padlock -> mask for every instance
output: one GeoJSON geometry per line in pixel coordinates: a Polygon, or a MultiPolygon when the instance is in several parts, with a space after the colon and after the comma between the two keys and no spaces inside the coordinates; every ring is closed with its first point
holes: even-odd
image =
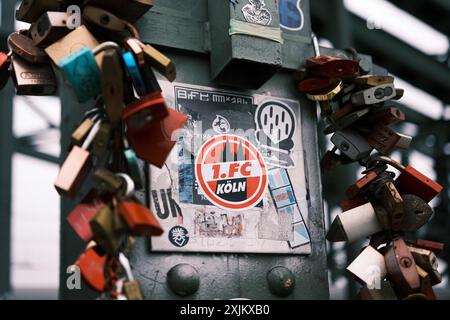
{"type": "Polygon", "coordinates": [[[144,236],[160,236],[164,231],[160,224],[151,211],[147,208],[135,202],[131,201],[125,201],[120,204],[119,210],[122,216],[125,220],[127,224],[133,235],[144,236]]]}
{"type": "Polygon", "coordinates": [[[429,221],[434,212],[433,208],[427,204],[424,200],[419,197],[415,195],[407,194],[402,195],[403,200],[404,216],[402,225],[401,229],[404,231],[413,232],[420,228],[429,221]]]}
{"type": "Polygon", "coordinates": [[[443,187],[439,184],[421,173],[411,166],[409,165],[405,167],[403,166],[397,166],[397,169],[402,169],[400,174],[395,181],[396,186],[399,191],[403,194],[413,194],[419,197],[428,203],[437,195],[442,191],[443,187]]]}
{"type": "Polygon", "coordinates": [[[67,217],[67,220],[77,234],[83,241],[87,242],[91,240],[93,236],[92,230],[90,226],[90,221],[94,218],[97,213],[105,204],[95,191],[91,191],[81,202],[75,206],[75,207],[67,217]]]}
{"type": "Polygon", "coordinates": [[[342,118],[355,111],[359,109],[359,108],[355,106],[350,103],[348,103],[346,104],[334,112],[330,115],[330,119],[332,122],[336,122],[342,118]]]}
{"type": "Polygon", "coordinates": [[[427,177],[409,165],[406,167],[394,160],[388,157],[375,155],[368,160],[368,166],[370,167],[373,163],[380,162],[391,165],[392,166],[401,172],[395,181],[395,186],[401,194],[412,194],[421,198],[428,203],[437,195],[442,191],[443,187],[431,179],[427,177]]]}
{"type": "Polygon", "coordinates": [[[47,55],[44,50],[36,46],[30,38],[24,35],[19,32],[14,32],[8,36],[8,45],[14,54],[16,54],[31,63],[48,63],[49,59],[47,55]]]}
{"type": "Polygon", "coordinates": [[[412,244],[416,247],[421,248],[432,251],[433,252],[436,254],[438,254],[444,250],[444,245],[443,243],[427,240],[422,239],[418,239],[412,244]]]}
{"type": "Polygon", "coordinates": [[[311,58],[307,59],[305,66],[309,74],[328,77],[333,78],[353,78],[359,75],[359,65],[357,61],[346,59],[340,57],[332,56],[316,56],[311,58]]]}
{"type": "Polygon", "coordinates": [[[369,156],[373,149],[367,142],[363,137],[353,130],[349,129],[345,129],[337,132],[331,137],[331,142],[344,154],[348,157],[353,160],[358,160],[363,159],[369,156]]]}
{"type": "Polygon", "coordinates": [[[123,119],[127,125],[129,130],[136,131],[143,130],[152,126],[153,124],[161,121],[169,115],[169,110],[165,103],[165,101],[160,92],[156,92],[145,96],[140,99],[133,102],[126,107],[123,112],[123,119]]]}
{"type": "Polygon", "coordinates": [[[333,84],[329,87],[325,89],[313,92],[307,93],[306,96],[309,100],[316,101],[327,101],[333,99],[336,95],[340,93],[343,88],[343,84],[341,80],[338,80],[333,82],[333,84]]]}
{"type": "Polygon", "coordinates": [[[396,93],[394,97],[391,99],[395,100],[398,100],[402,98],[404,94],[404,89],[396,89],[395,91],[396,93]]]}
{"type": "Polygon", "coordinates": [[[75,264],[79,267],[81,274],[86,282],[93,288],[99,292],[104,292],[106,285],[105,269],[107,260],[107,256],[101,253],[100,247],[96,246],[87,249],[78,259],[75,264]]]}
{"type": "Polygon", "coordinates": [[[326,237],[328,240],[333,242],[344,241],[352,242],[369,236],[381,231],[382,227],[377,218],[374,208],[370,202],[350,210],[341,213],[336,216],[331,225],[326,237]]]}
{"type": "Polygon", "coordinates": [[[143,78],[144,83],[146,87],[146,90],[147,94],[150,94],[162,91],[154,72],[150,64],[148,63],[147,63],[140,67],[141,74],[143,78]]]}
{"type": "Polygon", "coordinates": [[[132,178],[135,184],[137,190],[144,188],[144,184],[143,179],[139,165],[136,153],[131,149],[127,149],[125,150],[124,151],[124,155],[126,162],[126,167],[130,177],[132,178]]]}
{"type": "Polygon", "coordinates": [[[442,280],[442,275],[438,271],[438,261],[436,255],[432,251],[416,247],[409,245],[408,247],[414,259],[415,263],[427,272],[430,278],[431,285],[433,286],[440,283],[442,280]]]}
{"type": "Polygon", "coordinates": [[[10,77],[10,73],[9,69],[10,65],[10,55],[12,55],[12,53],[8,55],[8,54],[1,52],[0,53],[0,90],[2,90],[7,83],[10,77]]]}
{"type": "Polygon", "coordinates": [[[395,97],[396,93],[395,88],[393,84],[384,84],[386,85],[381,85],[360,91],[357,92],[351,95],[351,102],[355,105],[368,105],[375,104],[386,101],[395,97]]]}
{"type": "Polygon", "coordinates": [[[109,206],[104,206],[99,210],[94,218],[90,222],[91,230],[92,228],[94,238],[96,242],[107,254],[114,255],[116,254],[124,242],[124,238],[123,236],[125,228],[126,227],[121,216],[117,212],[116,210],[112,210],[109,206]]]}
{"type": "Polygon", "coordinates": [[[84,180],[92,165],[90,154],[88,150],[100,127],[100,120],[93,127],[81,147],[75,145],[62,165],[54,184],[59,194],[73,198],[75,196],[84,180]]]}
{"type": "Polygon", "coordinates": [[[373,202],[372,204],[374,208],[377,218],[383,230],[390,231],[392,228],[391,219],[389,214],[387,210],[381,205],[376,202],[373,202]]]}
{"type": "Polygon", "coordinates": [[[113,125],[117,124],[121,119],[124,103],[124,77],[121,60],[116,50],[106,50],[103,57],[101,69],[101,83],[102,93],[105,105],[106,112],[109,120],[113,125]]]}
{"type": "Polygon", "coordinates": [[[96,156],[100,156],[104,154],[108,149],[109,143],[111,139],[112,131],[111,125],[107,122],[102,120],[99,130],[92,143],[92,148],[91,153],[96,156]]]}
{"type": "Polygon", "coordinates": [[[94,172],[93,177],[94,180],[97,186],[100,191],[106,191],[111,193],[115,193],[119,191],[123,186],[124,180],[119,177],[112,172],[105,168],[99,168],[94,172]]]}
{"type": "Polygon", "coordinates": [[[103,28],[110,31],[118,32],[122,32],[128,30],[134,37],[139,38],[139,33],[137,29],[129,22],[125,20],[121,19],[110,12],[100,8],[93,7],[88,5],[83,10],[83,18],[88,21],[99,27],[103,28]]]}
{"type": "Polygon", "coordinates": [[[29,31],[34,43],[38,46],[47,46],[55,42],[63,37],[72,31],[67,27],[67,22],[72,14],[65,12],[46,12],[35,22],[31,26],[29,31]]]}
{"type": "Polygon", "coordinates": [[[91,51],[88,47],[84,47],[59,61],[58,65],[64,73],[66,78],[72,85],[77,97],[78,102],[84,103],[101,93],[101,86],[100,71],[96,61],[95,56],[103,51],[111,49],[120,50],[119,46],[113,42],[104,42],[91,51]]]}
{"type": "Polygon", "coordinates": [[[11,64],[13,79],[16,89],[16,95],[43,96],[48,96],[55,95],[57,90],[57,85],[55,76],[50,64],[33,64],[14,54],[11,58],[11,64]]]}
{"type": "Polygon", "coordinates": [[[143,296],[140,287],[139,282],[134,278],[129,261],[122,252],[119,255],[119,260],[126,274],[127,279],[124,283],[123,287],[123,291],[125,295],[128,300],[143,300],[143,296]]]}
{"type": "Polygon", "coordinates": [[[141,97],[146,95],[147,93],[147,89],[143,78],[140,70],[135,59],[133,54],[129,51],[123,53],[123,59],[125,63],[127,73],[130,78],[137,93],[141,97]]]}
{"type": "MultiPolygon", "coordinates": [[[[54,64],[58,65],[61,59],[69,56],[79,50],[86,47],[92,50],[99,45],[97,41],[93,35],[89,32],[86,26],[82,25],[74,30],[64,37],[45,49],[45,51],[50,58],[54,64]]],[[[102,56],[100,53],[96,58],[97,63],[101,66],[101,60],[102,56]]]]}
{"type": "Polygon", "coordinates": [[[328,77],[311,77],[304,79],[298,83],[297,88],[300,92],[304,93],[308,93],[325,90],[326,89],[333,85],[333,79],[328,77]]]}
{"type": "Polygon", "coordinates": [[[50,11],[65,11],[69,1],[63,0],[23,0],[15,14],[16,20],[28,23],[32,23],[39,19],[45,12],[50,11]]]}
{"type": "Polygon", "coordinates": [[[86,0],[85,5],[101,8],[110,12],[122,19],[126,20],[131,23],[134,23],[140,18],[149,10],[153,7],[154,0],[113,0],[115,1],[107,0],[86,0]]]}
{"type": "Polygon", "coordinates": [[[366,199],[362,197],[356,197],[358,198],[351,199],[347,199],[340,202],[340,206],[342,211],[347,211],[355,208],[365,204],[368,202],[367,199],[366,199]]]}
{"type": "Polygon", "coordinates": [[[420,292],[425,296],[426,300],[436,300],[436,297],[433,289],[432,286],[429,273],[424,270],[418,265],[416,263],[416,268],[420,278],[421,283],[421,287],[420,292]]]}
{"type": "Polygon", "coordinates": [[[165,55],[155,48],[149,44],[147,44],[140,42],[145,58],[146,62],[148,63],[166,78],[168,81],[173,82],[176,77],[176,69],[174,63],[165,55]]]}
{"type": "Polygon", "coordinates": [[[83,142],[89,133],[92,129],[94,125],[94,120],[88,117],[89,118],[84,119],[82,122],[76,129],[72,134],[72,144],[74,145],[81,146],[83,142]]]}
{"type": "Polygon", "coordinates": [[[348,271],[358,280],[365,285],[371,287],[375,287],[381,284],[387,273],[384,256],[371,246],[367,246],[357,257],[346,269],[348,271]]]}
{"type": "Polygon", "coordinates": [[[380,202],[387,211],[390,217],[391,224],[392,230],[396,231],[401,230],[402,225],[404,217],[404,202],[400,194],[396,188],[393,182],[389,181],[382,184],[377,191],[376,194],[377,197],[380,202]]]}
{"type": "Polygon", "coordinates": [[[168,108],[168,116],[160,121],[154,121],[146,130],[127,130],[127,139],[131,147],[136,153],[138,157],[160,168],[164,165],[165,162],[176,142],[176,135],[179,130],[183,128],[187,120],[187,116],[175,110],[168,108]]]}
{"type": "Polygon", "coordinates": [[[353,79],[353,82],[358,85],[362,86],[362,85],[371,87],[380,86],[378,85],[393,84],[395,79],[391,76],[381,75],[363,75],[365,76],[360,76],[353,79]]]}
{"type": "Polygon", "coordinates": [[[379,124],[387,126],[387,125],[394,124],[404,121],[406,118],[405,114],[400,110],[398,108],[392,107],[388,107],[388,108],[371,113],[369,118],[367,119],[373,124],[379,124]]]}
{"type": "Polygon", "coordinates": [[[131,52],[132,52],[137,62],[139,67],[141,67],[146,64],[146,62],[145,55],[143,50],[142,43],[138,38],[132,37],[127,37],[122,40],[124,46],[131,52]]]}
{"type": "Polygon", "coordinates": [[[366,287],[362,287],[359,292],[358,297],[360,300],[398,300],[392,288],[392,287],[388,281],[382,281],[381,283],[381,287],[380,289],[374,288],[375,289],[370,289],[366,287]]]}
{"type": "Polygon", "coordinates": [[[360,194],[364,189],[366,187],[372,183],[378,176],[378,175],[375,171],[371,171],[361,178],[347,189],[345,193],[348,199],[353,199],[360,195],[360,194]]]}
{"type": "Polygon", "coordinates": [[[394,289],[401,297],[405,297],[410,294],[411,294],[420,289],[420,279],[416,269],[416,264],[410,251],[403,239],[397,238],[388,244],[386,252],[384,256],[387,270],[389,277],[394,289]]]}
{"type": "Polygon", "coordinates": [[[366,108],[358,110],[357,110],[343,117],[336,121],[333,121],[330,126],[329,126],[324,130],[324,134],[326,135],[334,132],[340,130],[342,130],[352,125],[361,120],[369,114],[370,110],[370,108],[366,108]]]}
{"type": "Polygon", "coordinates": [[[412,140],[412,137],[402,134],[396,132],[390,128],[382,124],[376,124],[370,132],[366,137],[367,140],[370,145],[384,155],[389,154],[392,150],[396,148],[403,149],[408,149],[412,140]]]}

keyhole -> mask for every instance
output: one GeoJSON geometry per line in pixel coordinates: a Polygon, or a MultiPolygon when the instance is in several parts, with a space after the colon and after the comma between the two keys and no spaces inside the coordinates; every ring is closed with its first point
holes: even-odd
{"type": "Polygon", "coordinates": [[[412,263],[411,259],[407,257],[403,257],[402,259],[401,257],[400,263],[404,268],[408,268],[411,267],[412,263]]]}
{"type": "Polygon", "coordinates": [[[100,18],[100,23],[104,25],[105,25],[109,24],[110,20],[110,17],[107,15],[102,15],[100,18]]]}
{"type": "Polygon", "coordinates": [[[415,212],[414,212],[416,215],[421,214],[423,214],[423,211],[421,210],[415,210],[415,212]]]}

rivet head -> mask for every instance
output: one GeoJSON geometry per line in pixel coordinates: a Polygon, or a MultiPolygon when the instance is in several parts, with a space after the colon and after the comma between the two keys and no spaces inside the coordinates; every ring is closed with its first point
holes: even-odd
{"type": "Polygon", "coordinates": [[[295,278],[292,272],[285,267],[279,266],[275,267],[268,272],[267,277],[269,288],[274,295],[281,297],[285,297],[289,295],[293,292],[295,285],[295,278]]]}
{"type": "Polygon", "coordinates": [[[194,294],[199,288],[200,282],[200,278],[197,270],[192,266],[188,264],[178,264],[170,269],[167,275],[167,283],[170,289],[176,294],[180,296],[188,296],[194,294]]]}

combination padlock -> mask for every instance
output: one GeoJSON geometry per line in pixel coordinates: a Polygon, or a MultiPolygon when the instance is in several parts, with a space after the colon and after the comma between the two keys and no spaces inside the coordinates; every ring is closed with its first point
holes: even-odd
{"type": "Polygon", "coordinates": [[[30,34],[33,40],[36,45],[45,47],[55,42],[63,37],[72,31],[67,27],[67,22],[70,18],[71,14],[64,12],[46,12],[35,22],[31,25],[30,30],[30,34]]]}
{"type": "Polygon", "coordinates": [[[110,49],[120,50],[120,48],[115,42],[104,42],[91,51],[88,47],[84,47],[59,61],[59,66],[62,70],[66,78],[71,84],[77,97],[78,102],[84,103],[101,93],[101,83],[100,70],[94,57],[103,51],[110,49]]]}
{"type": "Polygon", "coordinates": [[[75,264],[79,267],[81,274],[86,282],[94,289],[99,292],[103,292],[106,286],[106,282],[105,272],[106,268],[107,256],[103,254],[98,246],[97,246],[87,248],[85,252],[79,257],[75,264]]]}
{"type": "Polygon", "coordinates": [[[57,82],[52,67],[48,64],[35,64],[29,62],[17,55],[13,55],[11,58],[11,66],[13,79],[17,95],[40,96],[51,96],[56,94],[57,90],[57,82]]]}

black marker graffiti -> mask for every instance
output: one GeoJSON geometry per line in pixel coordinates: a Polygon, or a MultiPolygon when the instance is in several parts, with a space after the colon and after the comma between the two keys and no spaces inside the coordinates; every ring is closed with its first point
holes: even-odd
{"type": "Polygon", "coordinates": [[[152,190],[152,194],[153,202],[157,216],[161,219],[167,219],[171,212],[172,218],[176,218],[183,215],[180,207],[172,197],[172,193],[171,189],[160,189],[161,200],[163,207],[164,211],[161,210],[160,202],[159,201],[158,194],[156,190],[152,190]],[[169,208],[170,205],[170,210],[169,208]]]}

